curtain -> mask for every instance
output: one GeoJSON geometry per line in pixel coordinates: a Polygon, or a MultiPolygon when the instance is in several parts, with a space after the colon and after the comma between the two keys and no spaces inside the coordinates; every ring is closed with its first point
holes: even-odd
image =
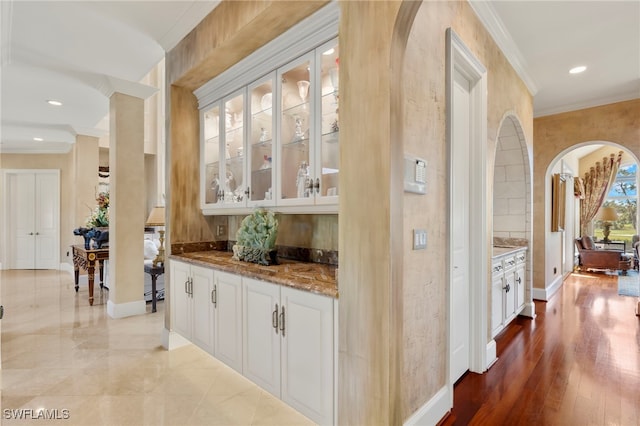
{"type": "Polygon", "coordinates": [[[605,197],[615,180],[622,156],[622,150],[616,155],[612,153],[609,158],[604,157],[602,162],[596,162],[595,166],[591,167],[589,172],[585,173],[583,181],[584,185],[584,198],[580,200],[580,212],[581,236],[588,235],[588,227],[594,218],[603,203],[605,197]]]}

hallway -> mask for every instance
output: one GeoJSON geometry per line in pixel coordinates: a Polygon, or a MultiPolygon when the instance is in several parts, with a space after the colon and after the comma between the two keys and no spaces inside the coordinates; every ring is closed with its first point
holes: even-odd
{"type": "Polygon", "coordinates": [[[459,382],[454,391],[454,410],[444,425],[556,425],[560,426],[585,425],[640,425],[640,319],[634,314],[637,298],[618,296],[617,277],[603,274],[572,274],[548,303],[536,301],[537,318],[533,321],[519,316],[496,340],[499,359],[487,373],[480,375],[469,373],[459,382]]]}
{"type": "Polygon", "coordinates": [[[147,314],[118,320],[110,319],[106,313],[106,290],[102,294],[97,284],[94,306],[89,306],[87,286],[81,284],[79,293],[75,294],[72,274],[51,270],[0,270],[0,282],[5,315],[2,321],[2,425],[26,424],[105,425],[306,425],[314,424],[303,416],[193,345],[167,351],[160,346],[164,317],[164,302],[159,302],[157,313],[150,313],[151,306],[147,303],[147,314]],[[38,409],[42,409],[59,420],[35,420],[38,409]],[[33,420],[14,420],[14,416],[20,414],[33,420]]]}

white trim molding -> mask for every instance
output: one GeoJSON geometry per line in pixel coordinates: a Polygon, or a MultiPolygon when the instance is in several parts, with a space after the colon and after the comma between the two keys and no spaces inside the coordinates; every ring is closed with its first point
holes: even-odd
{"type": "Polygon", "coordinates": [[[115,303],[108,299],[107,306],[107,312],[110,317],[115,319],[144,314],[146,313],[146,303],[144,299],[141,300],[118,304],[115,303]]]}
{"type": "Polygon", "coordinates": [[[527,71],[528,66],[524,57],[518,48],[515,42],[490,2],[475,0],[468,0],[471,7],[485,28],[490,34],[508,61],[523,81],[528,89],[531,95],[535,96],[539,89],[539,85],[531,75],[527,71]]]}
{"type": "Polygon", "coordinates": [[[543,289],[533,287],[533,299],[538,300],[547,301],[559,290],[563,283],[563,278],[560,274],[550,285],[543,289]]]}
{"type": "Polygon", "coordinates": [[[436,425],[441,421],[450,410],[447,387],[445,386],[440,389],[430,400],[415,412],[403,423],[405,426],[424,425],[436,425]]]}

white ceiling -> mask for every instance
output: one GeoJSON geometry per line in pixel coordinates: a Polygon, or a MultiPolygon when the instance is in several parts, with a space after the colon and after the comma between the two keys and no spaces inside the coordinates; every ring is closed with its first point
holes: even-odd
{"type": "MultiPolygon", "coordinates": [[[[47,1],[1,0],[0,5],[1,67],[0,152],[67,152],[78,134],[103,135],[110,94],[124,83],[145,90],[138,82],[209,12],[217,5],[220,1],[47,1]],[[61,108],[46,105],[46,99],[59,99],[65,103],[61,108]],[[43,142],[34,142],[33,137],[43,137],[43,142]]],[[[538,116],[640,97],[640,1],[474,1],[470,3],[534,96],[534,114],[538,116]],[[589,68],[582,75],[570,76],[567,70],[576,65],[585,65],[589,68]]]]}

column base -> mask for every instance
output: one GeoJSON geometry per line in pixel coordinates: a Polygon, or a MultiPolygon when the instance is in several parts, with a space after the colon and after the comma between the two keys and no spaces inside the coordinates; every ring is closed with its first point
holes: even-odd
{"type": "Polygon", "coordinates": [[[110,300],[107,301],[107,312],[110,317],[115,319],[144,314],[146,314],[146,304],[143,298],[142,300],[118,304],[115,303],[110,300]]]}

